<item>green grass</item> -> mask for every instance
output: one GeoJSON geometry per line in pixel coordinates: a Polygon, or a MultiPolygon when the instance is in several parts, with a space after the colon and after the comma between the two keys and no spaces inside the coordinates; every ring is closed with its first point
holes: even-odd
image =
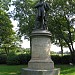
{"type": "Polygon", "coordinates": [[[26,67],[28,66],[22,65],[14,65],[10,66],[4,65],[0,65],[0,75],[20,75],[21,69],[21,68],[26,67]]]}
{"type": "MultiPolygon", "coordinates": [[[[0,75],[21,75],[21,68],[25,68],[24,67],[26,68],[28,66],[22,65],[18,65],[10,66],[4,65],[0,65],[0,75]]],[[[75,75],[75,66],[73,65],[74,66],[66,65],[57,65],[54,67],[59,68],[60,68],[61,74],[59,75],[75,75]]]]}
{"type": "Polygon", "coordinates": [[[72,66],[68,65],[57,65],[54,67],[60,68],[60,72],[61,74],[59,75],[75,75],[75,65],[72,66]]]}

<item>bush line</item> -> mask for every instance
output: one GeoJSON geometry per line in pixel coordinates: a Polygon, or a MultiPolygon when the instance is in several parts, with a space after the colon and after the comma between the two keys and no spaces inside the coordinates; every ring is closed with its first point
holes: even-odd
{"type": "MultiPolygon", "coordinates": [[[[20,55],[12,54],[7,55],[9,56],[5,55],[0,55],[0,64],[14,65],[27,64],[28,64],[28,63],[31,58],[30,54],[18,54],[20,55]]],[[[60,56],[58,55],[52,55],[51,57],[54,62],[54,64],[67,64],[72,63],[71,58],[71,56],[69,55],[60,56]]],[[[75,62],[75,58],[73,62],[74,64],[75,62]]]]}

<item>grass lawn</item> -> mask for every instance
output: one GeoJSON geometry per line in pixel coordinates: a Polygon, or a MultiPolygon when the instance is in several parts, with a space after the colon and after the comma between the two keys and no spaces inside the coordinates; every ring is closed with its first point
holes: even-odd
{"type": "Polygon", "coordinates": [[[57,65],[54,67],[60,68],[60,72],[61,74],[59,75],[75,75],[75,65],[72,66],[68,65],[57,65]]]}
{"type": "MultiPolygon", "coordinates": [[[[0,75],[20,75],[21,69],[22,68],[26,67],[25,68],[28,66],[22,65],[18,65],[14,66],[16,65],[10,66],[4,65],[0,65],[0,75]]],[[[75,66],[65,65],[57,65],[54,67],[59,68],[61,69],[61,75],[75,75],[75,66]]]]}
{"type": "Polygon", "coordinates": [[[21,69],[21,68],[26,67],[28,66],[22,65],[11,65],[13,66],[5,65],[0,65],[0,75],[20,75],[21,69]]]}

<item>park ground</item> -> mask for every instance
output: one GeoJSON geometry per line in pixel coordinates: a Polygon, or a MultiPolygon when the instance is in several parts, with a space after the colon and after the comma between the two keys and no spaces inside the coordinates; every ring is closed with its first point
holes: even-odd
{"type": "MultiPolygon", "coordinates": [[[[11,65],[13,66],[9,65],[0,65],[0,75],[21,75],[21,68],[26,68],[28,66],[26,65],[11,65]]],[[[60,75],[75,75],[75,65],[70,66],[72,65],[55,65],[55,68],[60,68],[61,72],[60,71],[60,75]]]]}

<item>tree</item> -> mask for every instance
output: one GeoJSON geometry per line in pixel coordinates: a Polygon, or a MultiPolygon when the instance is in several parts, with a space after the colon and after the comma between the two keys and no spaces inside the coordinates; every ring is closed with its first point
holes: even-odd
{"type": "Polygon", "coordinates": [[[0,10],[4,10],[5,12],[5,10],[8,11],[9,9],[10,4],[11,0],[0,0],[0,10]]]}
{"type": "Polygon", "coordinates": [[[55,20],[52,22],[55,22],[53,23],[57,25],[53,28],[57,30],[53,30],[55,31],[54,35],[55,39],[56,37],[59,38],[63,39],[65,43],[66,43],[70,50],[72,57],[73,58],[74,53],[75,55],[75,51],[73,45],[74,40],[75,42],[74,34],[75,34],[73,25],[71,24],[70,17],[74,15],[75,13],[75,9],[74,11],[75,7],[75,1],[73,0],[65,0],[67,1],[63,0],[61,0],[55,1],[57,0],[52,0],[51,4],[51,8],[52,7],[50,11],[51,11],[50,14],[52,18],[51,17],[52,20],[50,22],[53,20],[55,20]],[[55,35],[56,34],[58,35],[55,35]]]}
{"type": "Polygon", "coordinates": [[[15,33],[12,28],[13,28],[13,25],[12,25],[8,15],[7,14],[7,13],[2,10],[0,10],[0,47],[4,49],[7,55],[9,53],[9,49],[14,41],[14,35],[15,33]]]}
{"type": "Polygon", "coordinates": [[[28,0],[17,0],[13,2],[14,7],[15,5],[15,11],[16,9],[14,19],[15,19],[19,22],[18,26],[19,28],[18,35],[22,36],[26,35],[30,36],[30,34],[32,31],[34,24],[35,19],[34,18],[35,14],[34,16],[34,5],[36,1],[28,0]]]}
{"type": "Polygon", "coordinates": [[[55,38],[53,40],[55,41],[52,41],[56,43],[54,44],[59,44],[60,46],[63,45],[61,46],[66,46],[65,43],[66,43],[70,50],[71,52],[73,50],[71,46],[72,46],[75,39],[74,38],[74,33],[75,35],[74,29],[72,25],[70,25],[70,23],[67,19],[66,17],[62,16],[63,17],[56,18],[56,17],[50,20],[49,23],[49,30],[50,30],[52,34],[52,38],[55,38]],[[71,34],[73,35],[70,35],[71,34]],[[72,43],[72,44],[71,45],[71,43],[72,43]]]}
{"type": "Polygon", "coordinates": [[[15,47],[15,50],[18,46],[19,48],[20,43],[19,45],[20,41],[19,43],[20,39],[19,38],[15,33],[12,28],[13,28],[13,24],[12,26],[10,19],[10,15],[8,11],[9,11],[9,7],[11,6],[12,2],[10,2],[14,0],[0,0],[0,52],[2,49],[3,52],[7,54],[13,50],[15,47]]]}
{"type": "MultiPolygon", "coordinates": [[[[62,50],[63,50],[63,46],[68,46],[70,50],[72,56],[73,55],[74,55],[75,52],[73,51],[75,51],[73,45],[73,43],[75,40],[74,36],[75,34],[73,25],[71,25],[71,21],[68,19],[75,14],[75,1],[73,0],[65,0],[67,1],[63,0],[47,0],[47,1],[50,5],[50,9],[48,19],[48,27],[49,29],[47,30],[51,31],[52,35],[52,42],[55,43],[56,43],[57,40],[59,44],[60,45],[62,50]],[[65,44],[67,45],[64,45],[65,44]]],[[[14,3],[16,11],[15,16],[14,18],[19,21],[19,25],[18,23],[19,29],[19,34],[23,36],[23,35],[27,35],[30,36],[30,34],[34,26],[33,24],[35,23],[35,18],[34,20],[35,16],[34,18],[36,12],[35,11],[34,6],[37,1],[37,0],[36,1],[30,0],[23,0],[19,1],[21,0],[16,0],[14,3]]]]}

